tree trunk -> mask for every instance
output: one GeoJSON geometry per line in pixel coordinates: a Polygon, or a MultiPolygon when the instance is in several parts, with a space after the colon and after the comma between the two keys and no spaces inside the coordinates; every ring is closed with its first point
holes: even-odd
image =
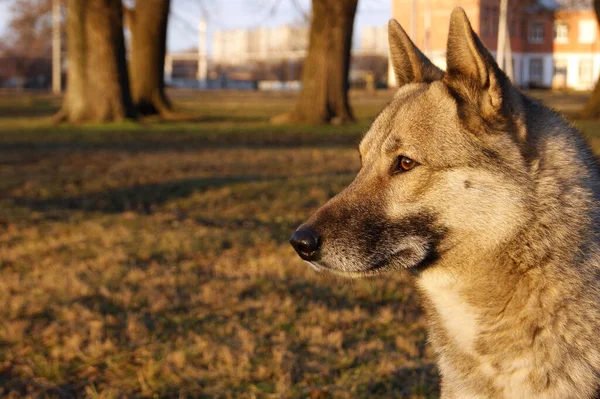
{"type": "Polygon", "coordinates": [[[272,120],[276,123],[298,122],[315,123],[342,123],[354,120],[348,101],[348,76],[354,19],[358,0],[313,0],[308,54],[304,64],[302,79],[303,86],[295,107],[290,113],[278,116],[272,120]]]}
{"type": "Polygon", "coordinates": [[[134,117],[135,113],[130,95],[125,52],[122,19],[122,7],[121,0],[69,0],[67,22],[68,56],[67,88],[62,108],[57,116],[58,120],[66,120],[74,123],[87,121],[91,122],[116,121],[134,117]]]}
{"type": "Polygon", "coordinates": [[[134,9],[128,11],[128,23],[131,34],[131,55],[130,68],[131,88],[133,101],[139,113],[146,115],[159,114],[163,115],[169,112],[171,107],[164,90],[164,65],[166,50],[167,25],[170,5],[170,0],[137,0],[134,9]]]}
{"type": "MultiPolygon", "coordinates": [[[[581,114],[582,117],[587,118],[600,118],[600,76],[592,93],[581,114]]],[[[600,0],[594,0],[594,7],[597,19],[600,24],[600,0]]]]}

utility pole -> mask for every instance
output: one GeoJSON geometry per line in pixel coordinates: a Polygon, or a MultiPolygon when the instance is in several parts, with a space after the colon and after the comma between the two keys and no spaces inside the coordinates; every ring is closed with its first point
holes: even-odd
{"type": "Polygon", "coordinates": [[[203,17],[199,23],[199,32],[198,55],[198,62],[197,79],[201,85],[206,83],[207,79],[208,64],[207,39],[207,25],[206,21],[203,17]]]}
{"type": "Polygon", "coordinates": [[[510,39],[510,33],[507,25],[506,34],[505,50],[506,52],[506,66],[505,70],[506,74],[510,80],[514,82],[513,60],[510,39]]]}
{"type": "Polygon", "coordinates": [[[501,69],[504,69],[504,59],[506,47],[507,27],[507,16],[508,0],[500,0],[500,10],[498,26],[497,52],[496,58],[498,64],[501,69]]]}
{"type": "Polygon", "coordinates": [[[172,83],[173,67],[173,57],[171,54],[167,53],[165,57],[165,61],[164,78],[165,82],[169,84],[172,83]]]}
{"type": "Polygon", "coordinates": [[[53,4],[52,13],[53,17],[52,36],[52,92],[55,94],[60,94],[62,90],[62,84],[61,80],[62,76],[61,59],[61,18],[60,11],[61,13],[60,0],[53,0],[53,4]]]}

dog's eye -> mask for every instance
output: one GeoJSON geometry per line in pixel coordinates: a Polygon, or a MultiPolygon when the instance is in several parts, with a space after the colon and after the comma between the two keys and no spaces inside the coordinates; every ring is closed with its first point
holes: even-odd
{"type": "Polygon", "coordinates": [[[417,164],[417,162],[410,158],[402,155],[399,155],[397,159],[396,170],[394,171],[399,172],[405,172],[410,170],[414,168],[417,164]]]}

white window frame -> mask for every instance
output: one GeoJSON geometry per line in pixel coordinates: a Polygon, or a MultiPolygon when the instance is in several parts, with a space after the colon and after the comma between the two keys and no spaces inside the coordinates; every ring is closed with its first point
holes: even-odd
{"type": "Polygon", "coordinates": [[[567,22],[558,20],[554,22],[554,42],[559,43],[568,43],[569,41],[569,26],[567,22]]]}
{"type": "Polygon", "coordinates": [[[579,43],[588,44],[594,43],[596,40],[596,20],[583,20],[579,21],[578,32],[578,37],[579,43]]]}
{"type": "Polygon", "coordinates": [[[543,43],[545,38],[544,26],[543,22],[535,21],[529,24],[528,31],[528,43],[543,43]]]}

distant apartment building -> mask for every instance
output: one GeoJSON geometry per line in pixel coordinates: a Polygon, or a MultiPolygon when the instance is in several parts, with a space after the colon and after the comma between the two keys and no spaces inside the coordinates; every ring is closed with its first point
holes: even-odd
{"type": "MultiPolygon", "coordinates": [[[[245,78],[257,80],[299,80],[301,76],[302,65],[306,56],[309,44],[309,32],[308,27],[287,25],[274,28],[219,30],[213,34],[211,62],[215,71],[230,77],[245,74],[245,78]]],[[[363,80],[364,76],[369,73],[374,73],[378,81],[384,81],[387,74],[388,42],[387,37],[387,26],[371,26],[363,28],[360,38],[359,48],[353,50],[350,75],[350,80],[354,82],[363,80]]]]}
{"type": "MultiPolygon", "coordinates": [[[[586,90],[592,89],[600,73],[600,43],[597,20],[590,0],[546,0],[536,2],[509,2],[508,23],[513,60],[514,82],[521,87],[547,87],[586,90]]],[[[499,8],[500,0],[392,0],[392,14],[405,29],[417,46],[438,66],[445,68],[445,56],[449,19],[452,9],[456,6],[463,7],[470,19],[473,28],[490,51],[495,55],[497,47],[499,8]]]]}
{"type": "Polygon", "coordinates": [[[294,59],[304,57],[308,46],[308,28],[287,25],[274,28],[269,28],[222,30],[214,31],[212,46],[212,62],[223,65],[239,65],[250,62],[267,62],[285,59],[294,59]]]}
{"type": "Polygon", "coordinates": [[[360,48],[362,53],[381,54],[387,56],[389,50],[388,42],[387,25],[382,26],[367,26],[362,29],[360,41],[360,48]]]}

